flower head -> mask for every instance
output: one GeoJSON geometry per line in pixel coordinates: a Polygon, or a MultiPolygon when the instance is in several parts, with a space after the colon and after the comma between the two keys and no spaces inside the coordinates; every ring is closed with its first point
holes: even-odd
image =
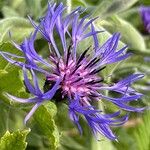
{"type": "Polygon", "coordinates": [[[146,30],[150,33],[150,7],[148,6],[141,6],[140,9],[140,14],[144,25],[146,30]]]}
{"type": "Polygon", "coordinates": [[[24,57],[5,52],[0,52],[1,55],[8,61],[22,68],[24,76],[25,84],[30,93],[35,96],[33,98],[25,99],[18,98],[9,94],[6,95],[14,100],[23,103],[36,103],[25,119],[25,123],[30,118],[35,110],[46,100],[50,100],[60,93],[62,97],[58,100],[68,99],[69,115],[71,120],[77,125],[80,132],[82,133],[82,128],[79,122],[79,116],[83,115],[88,124],[91,128],[93,133],[97,138],[97,132],[112,140],[116,140],[116,137],[111,130],[110,126],[116,126],[121,125],[128,120],[128,114],[118,119],[117,117],[120,115],[120,110],[112,114],[105,114],[91,105],[91,101],[107,100],[115,104],[121,109],[128,111],[134,111],[141,112],[145,108],[135,108],[128,105],[128,102],[139,99],[142,95],[129,86],[144,76],[141,74],[137,74],[131,75],[112,85],[108,85],[103,82],[103,78],[99,74],[107,65],[121,61],[127,58],[132,54],[129,53],[125,54],[126,46],[117,51],[117,49],[120,38],[120,34],[118,33],[113,34],[103,45],[99,46],[98,35],[101,31],[96,31],[93,22],[96,18],[88,20],[88,15],[81,19],[79,18],[81,10],[79,7],[65,17],[64,15],[65,8],[62,3],[56,7],[56,4],[48,5],[48,9],[46,14],[40,21],[39,26],[30,18],[31,22],[35,28],[35,32],[27,39],[25,39],[21,45],[13,44],[23,53],[24,57]],[[48,43],[50,52],[48,60],[43,59],[42,57],[38,55],[35,49],[34,44],[37,32],[41,33],[43,37],[48,43]],[[48,84],[48,88],[43,92],[39,87],[35,71],[37,71],[44,74],[46,79],[46,84],[48,84]],[[92,38],[94,44],[88,47],[80,54],[78,54],[78,44],[86,38],[92,38]],[[110,97],[103,94],[105,90],[107,90],[119,93],[120,97],[110,97]],[[33,80],[33,84],[28,80],[27,69],[31,72],[33,80]],[[60,48],[55,40],[54,32],[59,37],[61,45],[60,48]],[[15,61],[19,58],[25,59],[25,63],[21,61],[15,61]]]}

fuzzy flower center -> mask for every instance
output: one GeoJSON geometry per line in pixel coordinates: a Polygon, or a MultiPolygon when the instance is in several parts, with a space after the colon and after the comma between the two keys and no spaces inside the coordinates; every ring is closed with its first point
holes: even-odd
{"type": "Polygon", "coordinates": [[[87,60],[89,59],[85,57],[81,58],[81,55],[77,61],[75,61],[71,58],[73,57],[66,58],[68,59],[60,58],[62,59],[51,58],[52,61],[54,65],[53,71],[53,75],[47,77],[47,80],[51,81],[55,81],[60,77],[63,79],[61,83],[61,87],[62,95],[65,96],[65,95],[72,96],[76,93],[80,94],[80,96],[87,97],[95,95],[95,92],[98,86],[100,86],[99,82],[103,81],[102,80],[98,75],[97,77],[97,70],[93,70],[92,68],[94,65],[95,60],[91,61],[87,60]]]}

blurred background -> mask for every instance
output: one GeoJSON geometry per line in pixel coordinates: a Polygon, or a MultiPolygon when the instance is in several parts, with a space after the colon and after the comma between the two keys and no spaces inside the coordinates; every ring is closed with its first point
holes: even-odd
{"type": "MultiPolygon", "coordinates": [[[[82,118],[81,123],[83,127],[83,135],[81,136],[76,128],[70,120],[68,116],[67,107],[64,103],[50,103],[51,109],[46,109],[42,107],[38,110],[25,127],[23,120],[27,112],[31,109],[31,105],[24,105],[13,102],[6,98],[5,91],[19,97],[27,97],[30,95],[25,90],[22,73],[18,68],[10,64],[1,57],[0,58],[0,138],[1,136],[0,145],[1,150],[24,150],[22,149],[31,150],[53,150],[57,149],[62,150],[150,150],[150,112],[146,111],[143,113],[130,113],[130,118],[128,122],[121,127],[113,128],[114,133],[118,136],[118,142],[114,141],[115,142],[110,141],[103,137],[98,141],[93,137],[91,132],[85,121],[82,118]],[[18,146],[15,149],[13,146],[16,142],[18,146]],[[40,115],[44,113],[44,117],[40,115]]],[[[55,0],[54,2],[63,2],[67,7],[67,13],[71,12],[76,7],[81,6],[84,11],[85,12],[81,15],[90,14],[90,18],[100,16],[94,23],[96,30],[106,30],[98,36],[101,44],[115,32],[120,32],[122,37],[120,43],[120,47],[126,44],[129,46],[128,50],[134,54],[132,57],[120,63],[108,66],[106,70],[102,74],[103,77],[111,76],[111,81],[108,77],[108,83],[115,82],[132,73],[144,73],[145,77],[140,81],[136,82],[133,86],[136,90],[144,94],[142,100],[130,104],[137,107],[149,106],[150,102],[150,35],[144,26],[139,10],[141,6],[150,6],[150,0],[61,0],[55,0]]],[[[24,38],[29,36],[34,29],[29,21],[27,16],[30,15],[38,24],[39,18],[44,15],[47,8],[47,0],[0,0],[0,50],[11,52],[17,54],[21,54],[11,43],[12,38],[15,42],[20,43],[24,38]],[[11,37],[9,34],[11,31],[11,37]]],[[[47,56],[46,49],[48,48],[45,42],[40,35],[39,35],[35,43],[35,45],[40,54],[45,57],[47,56]]],[[[117,107],[107,102],[99,102],[98,107],[105,110],[105,112],[110,113],[116,111],[117,107]]],[[[90,41],[86,41],[80,45],[80,50],[85,50],[85,49],[90,41]]]]}

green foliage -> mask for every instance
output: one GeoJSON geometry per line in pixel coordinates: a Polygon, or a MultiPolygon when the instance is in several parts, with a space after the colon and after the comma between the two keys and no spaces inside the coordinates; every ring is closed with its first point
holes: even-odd
{"type": "Polygon", "coordinates": [[[122,36],[123,41],[129,46],[129,48],[137,50],[145,51],[146,48],[144,39],[138,31],[128,22],[122,19],[117,16],[113,16],[106,25],[104,24],[103,24],[106,28],[107,29],[111,31],[112,32],[120,32],[122,36]]]}
{"type": "Polygon", "coordinates": [[[18,129],[18,131],[11,133],[8,131],[6,131],[6,132],[2,138],[0,140],[0,149],[3,150],[25,150],[25,149],[27,145],[27,143],[25,142],[27,134],[31,131],[30,130],[26,130],[20,131],[18,129]]]}
{"type": "Polygon", "coordinates": [[[59,136],[60,136],[56,125],[54,120],[54,116],[56,115],[57,110],[55,104],[51,102],[48,102],[46,103],[38,108],[38,109],[34,115],[34,118],[37,124],[40,128],[41,132],[48,138],[50,148],[53,150],[57,149],[59,145],[59,136]]]}
{"type": "Polygon", "coordinates": [[[82,6],[86,6],[86,4],[84,0],[68,0],[67,3],[69,5],[74,6],[72,7],[82,6]]]}
{"type": "Polygon", "coordinates": [[[91,150],[116,150],[116,149],[110,140],[107,139],[103,137],[100,137],[103,139],[99,141],[95,140],[94,136],[92,142],[92,146],[91,150]]]}
{"type": "Polygon", "coordinates": [[[141,124],[139,124],[139,126],[134,130],[134,134],[135,140],[137,144],[137,149],[140,150],[149,150],[150,146],[150,129],[149,131],[150,123],[150,113],[149,111],[147,112],[143,115],[143,120],[141,124]]]}
{"type": "Polygon", "coordinates": [[[4,6],[2,9],[3,14],[5,18],[14,17],[14,16],[19,17],[20,16],[19,13],[18,13],[12,8],[8,6],[4,6]]]}
{"type": "Polygon", "coordinates": [[[9,33],[10,32],[11,32],[13,40],[18,41],[22,41],[23,39],[24,38],[30,35],[30,34],[33,30],[33,28],[29,22],[29,21],[23,18],[19,17],[9,17],[11,18],[6,18],[1,20],[0,23],[0,43],[5,42],[9,40],[10,40],[9,33]]]}
{"type": "MultiPolygon", "coordinates": [[[[132,52],[136,54],[134,55],[127,60],[120,64],[119,66],[114,73],[115,78],[124,77],[128,75],[128,74],[137,73],[143,73],[145,76],[142,80],[134,84],[134,86],[137,90],[141,91],[145,95],[143,99],[143,101],[146,96],[150,96],[149,93],[149,86],[148,82],[149,84],[150,73],[149,75],[150,69],[149,67],[150,63],[149,61],[145,61],[144,57],[150,57],[150,53],[148,51],[144,52],[138,51],[134,51],[132,52]]],[[[148,98],[147,97],[146,99],[148,100],[144,101],[147,105],[149,102],[148,98]]]]}
{"type": "Polygon", "coordinates": [[[135,4],[138,0],[101,0],[101,2],[99,4],[96,8],[96,9],[93,14],[95,16],[99,16],[103,18],[107,17],[120,12],[125,10],[129,8],[135,4]]]}
{"type": "Polygon", "coordinates": [[[6,0],[5,3],[3,2],[0,3],[0,7],[2,7],[2,14],[6,17],[14,17],[16,16],[25,17],[26,19],[27,15],[31,15],[34,19],[38,19],[39,16],[42,16],[47,6],[47,4],[48,0],[13,0],[9,1],[11,0],[6,0]]]}
{"type": "Polygon", "coordinates": [[[148,0],[139,0],[139,1],[142,5],[146,5],[149,6],[150,5],[150,1],[148,0]]]}
{"type": "Polygon", "coordinates": [[[134,124],[130,127],[124,127],[118,130],[117,131],[118,135],[120,136],[119,141],[118,143],[114,143],[114,144],[117,149],[118,150],[149,150],[150,148],[150,133],[149,129],[150,123],[150,112],[148,111],[146,112],[144,112],[140,117],[139,115],[136,119],[134,115],[134,118],[130,120],[131,124],[134,124]]]}
{"type": "MultiPolygon", "coordinates": [[[[120,41],[118,49],[127,44],[129,48],[135,55],[129,59],[121,63],[117,63],[112,65],[107,65],[106,69],[101,72],[100,76],[103,76],[106,82],[111,82],[107,77],[111,74],[112,80],[117,81],[132,73],[145,73],[145,78],[139,82],[135,83],[134,86],[138,91],[142,91],[145,95],[141,102],[137,102],[138,106],[148,105],[150,96],[149,91],[150,68],[149,70],[150,62],[145,62],[144,57],[150,57],[149,49],[150,47],[150,37],[145,33],[143,24],[142,24],[138,10],[139,6],[142,4],[150,5],[149,1],[145,0],[68,0],[54,0],[54,2],[64,2],[67,6],[66,10],[69,12],[76,7],[80,6],[84,9],[85,7],[85,14],[88,13],[95,17],[99,16],[100,18],[93,23],[97,31],[103,30],[106,31],[98,34],[98,38],[101,46],[114,32],[121,32],[123,42],[120,41]]],[[[55,150],[55,149],[64,150],[99,150],[103,149],[110,150],[147,150],[150,146],[150,135],[149,128],[150,124],[149,113],[143,114],[143,122],[139,125],[137,129],[130,128],[128,129],[122,128],[120,127],[118,131],[115,127],[114,130],[117,136],[118,134],[118,143],[109,141],[102,137],[100,141],[96,141],[86,123],[81,116],[80,121],[81,125],[83,128],[83,135],[80,136],[75,125],[70,120],[68,116],[68,106],[62,103],[58,106],[58,113],[54,103],[48,102],[38,108],[33,117],[35,122],[31,122],[30,126],[32,130],[27,139],[28,143],[27,150],[46,150],[50,149],[55,150]]],[[[0,150],[10,149],[17,150],[17,148],[20,150],[25,149],[26,145],[25,140],[29,130],[17,131],[15,130],[24,128],[23,121],[25,114],[22,110],[27,110],[26,105],[17,104],[9,100],[4,96],[5,92],[12,94],[19,97],[28,97],[29,95],[25,91],[22,74],[20,68],[10,64],[0,56],[0,123],[0,136],[7,130],[16,131],[11,133],[7,132],[5,134],[1,139],[0,144],[0,150]]],[[[20,55],[22,54],[8,42],[10,41],[9,30],[12,34],[12,39],[17,42],[20,42],[32,32],[33,28],[26,16],[29,15],[38,22],[38,18],[43,15],[47,7],[47,0],[0,0],[0,50],[20,55]]],[[[47,56],[47,46],[45,40],[38,39],[36,42],[36,47],[42,56],[47,56]]],[[[93,44],[93,38],[83,40],[79,46],[79,53],[93,44]]],[[[106,111],[115,110],[115,108],[110,105],[106,105],[106,111]]],[[[137,119],[135,115],[133,119],[137,119]]]]}
{"type": "Polygon", "coordinates": [[[34,19],[38,19],[41,15],[42,16],[45,11],[47,7],[48,0],[35,0],[37,1],[33,0],[25,0],[25,2],[27,9],[27,13],[31,15],[34,19]]]}
{"type": "MultiPolygon", "coordinates": [[[[21,78],[20,68],[15,66],[14,66],[0,56],[1,61],[0,66],[0,96],[1,100],[4,100],[9,103],[11,102],[4,96],[4,92],[9,92],[7,93],[13,94],[17,96],[21,96],[22,95],[27,96],[26,92],[25,92],[23,80],[21,78]]],[[[0,49],[3,50],[7,52],[11,52],[18,55],[22,52],[19,51],[13,46],[8,42],[9,43],[4,43],[0,45],[0,49]]],[[[13,104],[12,102],[11,104],[13,104]]]]}
{"type": "Polygon", "coordinates": [[[68,106],[65,104],[60,104],[58,103],[57,107],[58,109],[56,117],[56,123],[60,131],[61,131],[60,144],[59,150],[91,150],[92,142],[91,143],[92,133],[91,134],[90,129],[87,125],[86,121],[81,117],[80,118],[80,123],[82,127],[83,131],[83,135],[80,135],[80,134],[77,128],[70,119],[68,113],[68,106]]]}

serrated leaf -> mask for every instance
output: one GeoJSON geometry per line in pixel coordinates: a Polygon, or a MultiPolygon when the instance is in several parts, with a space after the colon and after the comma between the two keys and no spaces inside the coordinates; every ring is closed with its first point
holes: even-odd
{"type": "Polygon", "coordinates": [[[95,16],[99,16],[105,18],[103,17],[107,17],[109,16],[125,10],[129,8],[135,4],[138,0],[102,0],[97,7],[93,14],[95,16]]]}
{"type": "Polygon", "coordinates": [[[0,23],[0,43],[3,42],[9,41],[10,40],[9,33],[10,31],[12,35],[12,39],[16,41],[22,41],[23,39],[24,38],[30,35],[30,34],[33,30],[33,28],[28,20],[20,17],[9,17],[11,18],[6,18],[1,20],[0,23]]]}
{"type": "Polygon", "coordinates": [[[25,150],[25,149],[27,145],[27,143],[25,142],[27,134],[31,131],[29,130],[25,130],[19,131],[18,129],[18,131],[11,133],[8,131],[6,131],[6,132],[2,138],[1,137],[0,144],[0,150],[25,150]]]}
{"type": "Polygon", "coordinates": [[[57,109],[54,103],[50,102],[48,102],[46,103],[38,108],[38,109],[34,115],[34,118],[37,123],[37,124],[40,128],[43,133],[48,139],[50,148],[53,150],[57,149],[59,145],[59,136],[60,136],[56,125],[54,119],[55,114],[56,116],[57,109]]]}

